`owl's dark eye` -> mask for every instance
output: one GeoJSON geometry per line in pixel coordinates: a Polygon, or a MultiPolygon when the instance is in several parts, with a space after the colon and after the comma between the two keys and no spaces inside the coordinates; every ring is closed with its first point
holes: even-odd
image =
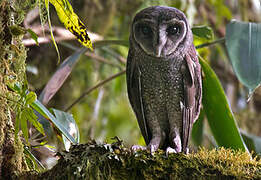
{"type": "Polygon", "coordinates": [[[169,35],[175,35],[179,34],[181,29],[180,25],[176,24],[174,25],[172,25],[168,27],[166,31],[168,34],[169,35]]]}
{"type": "Polygon", "coordinates": [[[147,25],[141,25],[140,28],[140,30],[144,36],[150,36],[152,33],[152,29],[147,25]]]}

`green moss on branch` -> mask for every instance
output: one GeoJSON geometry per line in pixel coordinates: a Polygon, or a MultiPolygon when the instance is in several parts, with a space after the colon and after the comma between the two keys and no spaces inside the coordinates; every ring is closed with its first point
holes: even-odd
{"type": "Polygon", "coordinates": [[[73,146],[70,151],[59,154],[60,159],[57,165],[51,170],[41,174],[35,178],[54,179],[261,179],[261,160],[251,159],[248,153],[244,152],[221,148],[217,150],[210,150],[201,149],[199,152],[186,155],[181,153],[175,154],[171,154],[167,157],[163,151],[159,151],[152,155],[146,151],[133,152],[121,145],[121,142],[117,142],[113,144],[98,144],[93,141],[86,144],[73,146]]]}

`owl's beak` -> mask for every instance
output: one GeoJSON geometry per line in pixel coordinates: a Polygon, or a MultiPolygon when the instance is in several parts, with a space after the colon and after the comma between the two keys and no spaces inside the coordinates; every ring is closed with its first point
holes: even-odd
{"type": "Polygon", "coordinates": [[[156,46],[155,49],[155,53],[156,57],[160,57],[162,52],[162,51],[164,44],[162,47],[162,44],[160,44],[156,46]]]}
{"type": "Polygon", "coordinates": [[[159,38],[157,45],[156,43],[154,54],[155,52],[156,57],[161,57],[162,55],[162,51],[164,46],[165,46],[167,39],[164,34],[160,34],[162,33],[161,31],[158,38],[159,38]]]}

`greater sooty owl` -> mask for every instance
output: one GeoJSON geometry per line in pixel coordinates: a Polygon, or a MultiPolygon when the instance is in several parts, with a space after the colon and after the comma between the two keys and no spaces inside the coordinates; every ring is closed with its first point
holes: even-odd
{"type": "Polygon", "coordinates": [[[193,36],[185,15],[177,9],[172,7],[154,6],[145,9],[136,14],[131,27],[130,39],[130,46],[127,61],[127,87],[129,100],[137,118],[139,126],[148,148],[153,152],[159,148],[171,152],[188,152],[188,142],[193,124],[198,117],[200,110],[202,93],[201,72],[195,48],[193,44],[193,36]]]}

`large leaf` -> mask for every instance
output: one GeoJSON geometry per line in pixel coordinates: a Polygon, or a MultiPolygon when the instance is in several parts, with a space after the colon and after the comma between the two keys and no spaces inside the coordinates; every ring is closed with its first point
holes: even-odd
{"type": "Polygon", "coordinates": [[[248,23],[236,21],[231,21],[226,27],[226,45],[231,63],[235,73],[241,83],[245,85],[249,89],[250,95],[254,90],[256,88],[260,85],[261,79],[261,24],[252,23],[248,23]]]}
{"type": "Polygon", "coordinates": [[[39,97],[39,100],[45,105],[46,105],[59,89],[63,84],[67,78],[70,74],[75,64],[78,62],[80,55],[87,51],[87,49],[85,48],[81,48],[73,54],[64,60],[64,61],[59,67],[51,78],[46,85],[44,89],[41,93],[39,97]]]}
{"type": "Polygon", "coordinates": [[[210,128],[216,141],[218,145],[228,148],[236,149],[240,149],[248,151],[240,134],[232,112],[230,108],[226,97],[222,87],[216,75],[209,65],[205,61],[200,59],[200,63],[203,71],[203,96],[202,100],[203,104],[203,107],[207,117],[210,128]]]}
{"type": "MultiPolygon", "coordinates": [[[[78,127],[72,115],[72,114],[62,111],[56,109],[52,109],[54,113],[57,120],[58,121],[64,126],[72,137],[74,137],[76,142],[79,143],[80,139],[80,136],[78,127]]],[[[68,151],[70,147],[71,143],[68,140],[63,134],[62,137],[64,142],[65,148],[68,151]]]]}
{"type": "Polygon", "coordinates": [[[52,122],[59,131],[61,131],[62,134],[65,135],[65,136],[71,143],[76,144],[77,144],[77,143],[74,138],[75,137],[72,137],[64,125],[59,121],[54,116],[39,100],[37,100],[31,104],[32,108],[35,110],[44,117],[52,122]]]}
{"type": "Polygon", "coordinates": [[[199,116],[195,123],[193,125],[192,132],[191,137],[192,135],[192,139],[195,144],[195,145],[200,146],[202,143],[203,139],[203,135],[204,121],[205,113],[203,109],[202,108],[199,116]]]}

